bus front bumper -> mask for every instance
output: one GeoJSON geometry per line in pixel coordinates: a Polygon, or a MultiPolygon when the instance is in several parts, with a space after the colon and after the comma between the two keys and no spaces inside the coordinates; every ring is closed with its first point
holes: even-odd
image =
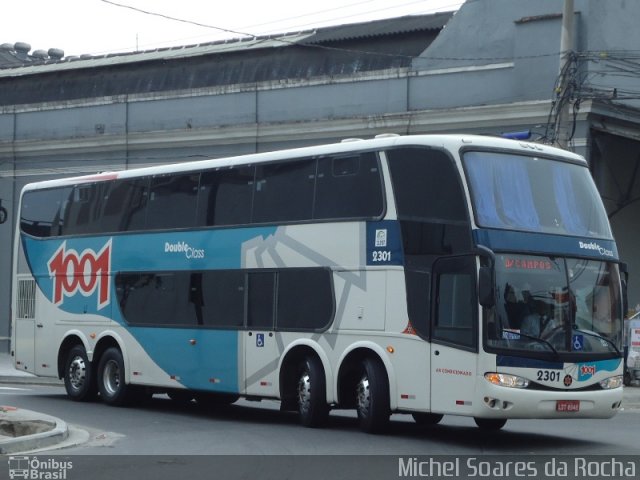
{"type": "Polygon", "coordinates": [[[611,418],[620,410],[623,398],[623,387],[608,390],[588,391],[556,391],[510,388],[493,385],[485,381],[483,386],[478,389],[479,397],[474,404],[474,416],[482,418],[611,418]]]}

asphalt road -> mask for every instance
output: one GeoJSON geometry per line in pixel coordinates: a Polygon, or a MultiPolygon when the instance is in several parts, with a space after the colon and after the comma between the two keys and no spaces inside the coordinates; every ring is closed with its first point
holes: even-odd
{"type": "MultiPolygon", "coordinates": [[[[255,479],[396,479],[400,477],[461,478],[481,477],[488,478],[523,478],[512,467],[519,465],[525,467],[526,478],[587,478],[574,462],[586,458],[604,462],[605,474],[611,459],[634,463],[633,479],[640,470],[640,408],[627,408],[610,420],[511,420],[501,432],[484,432],[476,427],[472,419],[448,416],[436,427],[419,427],[407,415],[394,415],[388,432],[384,435],[370,435],[359,432],[353,412],[332,412],[328,428],[312,429],[301,427],[295,414],[279,412],[277,402],[265,401],[257,403],[240,400],[234,405],[206,410],[193,403],[187,406],[176,404],[164,396],[157,396],[146,406],[122,408],[109,407],[101,403],[76,403],[67,398],[62,387],[24,384],[1,384],[0,404],[16,406],[61,418],[71,426],[70,440],[57,449],[27,454],[30,461],[35,461],[43,478],[117,480],[148,478],[155,480],[186,478],[255,479]],[[568,475],[547,468],[568,465],[568,475]],[[488,471],[477,470],[476,465],[484,465],[488,471]]],[[[10,470],[0,464],[0,479],[7,478],[10,470]]],[[[596,462],[593,472],[602,473],[596,462]]]]}
{"type": "Polygon", "coordinates": [[[367,435],[358,430],[353,412],[332,411],[328,428],[310,429],[299,426],[296,414],[279,412],[277,401],[250,402],[242,400],[231,406],[204,409],[193,403],[187,406],[177,405],[166,397],[156,396],[145,406],[121,408],[110,407],[99,402],[81,403],[69,401],[61,387],[17,384],[0,384],[0,404],[17,406],[61,418],[77,430],[88,433],[80,444],[59,451],[71,455],[323,455],[495,455],[516,454],[535,455],[616,454],[640,455],[640,409],[626,409],[610,420],[510,420],[501,432],[485,432],[478,429],[471,418],[445,416],[441,424],[433,427],[418,427],[408,415],[394,415],[388,432],[384,435],[367,435]]]}

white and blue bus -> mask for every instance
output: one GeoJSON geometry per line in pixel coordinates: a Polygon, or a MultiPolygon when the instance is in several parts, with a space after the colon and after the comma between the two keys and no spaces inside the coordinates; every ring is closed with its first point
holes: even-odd
{"type": "Polygon", "coordinates": [[[360,426],[370,433],[383,430],[393,412],[411,414],[418,423],[437,423],[445,415],[472,416],[481,428],[500,429],[509,418],[608,418],[618,412],[622,399],[622,326],[624,287],[616,245],[600,198],[584,158],[552,147],[489,137],[444,135],[440,136],[395,136],[237,157],[144,168],[29,184],[22,191],[14,261],[12,352],[16,368],[42,376],[63,378],[68,396],[79,402],[99,397],[106,404],[121,405],[159,392],[181,401],[228,403],[240,398],[280,400],[282,409],[297,411],[303,425],[322,426],[331,409],[356,409],[360,426]]]}

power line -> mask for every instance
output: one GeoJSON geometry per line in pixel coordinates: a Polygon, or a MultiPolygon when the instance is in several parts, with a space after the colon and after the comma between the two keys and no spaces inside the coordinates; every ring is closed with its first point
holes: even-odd
{"type": "MultiPolygon", "coordinates": [[[[393,10],[411,5],[420,4],[426,2],[423,0],[415,0],[410,2],[409,2],[387,7],[367,11],[366,14],[373,14],[393,10]]],[[[335,20],[342,20],[361,16],[364,14],[361,12],[359,13],[355,13],[350,15],[342,16],[338,18],[325,19],[320,23],[326,23],[331,22],[335,20]]],[[[309,27],[317,24],[319,22],[310,22],[312,23],[300,24],[296,25],[291,28],[301,29],[299,28],[309,27]]],[[[457,4],[451,4],[452,7],[457,4]]]]}
{"type": "MultiPolygon", "coordinates": [[[[114,6],[131,10],[140,13],[182,23],[233,34],[245,37],[257,38],[260,35],[250,32],[231,29],[224,27],[207,24],[152,11],[143,9],[111,0],[98,0],[104,3],[114,6]]],[[[367,14],[377,13],[425,2],[425,0],[415,0],[401,4],[368,11],[367,14]]],[[[302,17],[321,14],[322,13],[348,8],[370,2],[357,2],[352,4],[298,16],[302,17]]],[[[363,15],[363,12],[331,19],[325,19],[322,23],[330,22],[334,20],[341,19],[350,18],[363,15]]],[[[287,28],[299,30],[318,23],[318,22],[299,25],[287,28]]],[[[299,44],[298,42],[287,41],[281,38],[278,40],[284,43],[299,44]]],[[[459,6],[460,2],[447,5],[451,7],[459,6]]],[[[478,1],[479,0],[467,0],[467,3],[478,1]]],[[[437,9],[440,10],[448,6],[444,6],[437,9]]],[[[277,23],[277,21],[266,23],[277,23]]],[[[298,17],[289,17],[293,19],[298,17]]]]}
{"type": "MultiPolygon", "coordinates": [[[[110,0],[98,0],[104,3],[169,20],[195,25],[200,27],[212,29],[249,37],[256,39],[262,38],[253,33],[236,30],[205,24],[142,9],[110,0]]],[[[282,37],[271,38],[284,44],[320,49],[346,52],[351,53],[399,58],[413,59],[418,57],[407,55],[363,50],[349,49],[342,47],[334,47],[312,43],[307,43],[298,41],[288,40],[282,37]]],[[[541,58],[549,56],[558,56],[557,52],[546,54],[541,54],[528,56],[508,57],[443,57],[431,56],[419,57],[425,60],[452,61],[502,61],[533,58],[541,58]]],[[[424,0],[418,0],[403,4],[403,6],[424,2],[424,0]]],[[[467,0],[466,3],[475,2],[479,0],[467,0]]],[[[376,10],[381,11],[396,7],[386,7],[388,8],[376,10]]]]}
{"type": "Polygon", "coordinates": [[[164,14],[150,11],[124,4],[119,3],[109,0],[98,0],[104,3],[123,8],[132,10],[137,12],[170,20],[193,25],[205,28],[218,30],[243,36],[255,37],[255,35],[246,32],[242,32],[222,27],[215,26],[171,16],[164,14]]]}

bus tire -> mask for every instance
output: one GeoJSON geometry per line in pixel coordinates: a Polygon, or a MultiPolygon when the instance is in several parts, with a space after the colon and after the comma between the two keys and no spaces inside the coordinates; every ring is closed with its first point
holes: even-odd
{"type": "Polygon", "coordinates": [[[505,419],[500,419],[478,418],[474,418],[475,423],[480,429],[488,431],[497,431],[501,429],[506,424],[507,420],[505,419]]]}
{"type": "Polygon", "coordinates": [[[319,359],[313,356],[309,356],[304,359],[299,370],[299,374],[297,386],[297,397],[298,409],[300,421],[303,426],[315,428],[323,426],[327,421],[329,413],[329,408],[326,402],[326,382],[322,365],[319,359]]]}
{"type": "Polygon", "coordinates": [[[92,363],[88,359],[85,349],[82,345],[75,345],[69,351],[66,358],[64,368],[64,384],[67,395],[74,401],[89,401],[95,399],[98,391],[92,363]]]}
{"type": "Polygon", "coordinates": [[[370,358],[365,358],[362,362],[362,372],[356,386],[356,407],[360,428],[367,433],[379,433],[384,431],[388,425],[390,414],[390,410],[389,387],[385,368],[380,361],[370,358]]]}
{"type": "Polygon", "coordinates": [[[134,394],[133,387],[126,385],[125,380],[125,371],[124,362],[122,354],[118,348],[112,347],[105,351],[100,360],[98,368],[98,380],[100,395],[103,401],[109,405],[116,406],[122,406],[128,404],[134,394]]]}
{"type": "Polygon", "coordinates": [[[434,425],[438,424],[443,418],[443,414],[426,413],[418,412],[412,414],[415,423],[421,426],[425,426],[434,425]]]}

